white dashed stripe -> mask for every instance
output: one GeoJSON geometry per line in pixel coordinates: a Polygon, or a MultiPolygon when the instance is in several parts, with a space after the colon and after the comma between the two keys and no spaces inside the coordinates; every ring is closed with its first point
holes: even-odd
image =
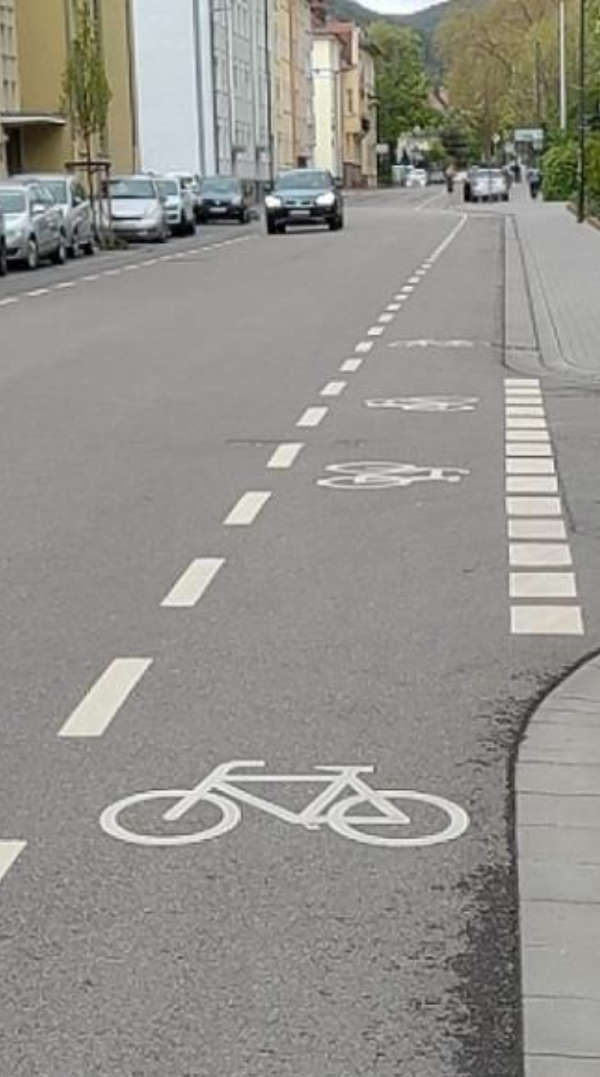
{"type": "Polygon", "coordinates": [[[111,662],[64,724],[59,732],[60,737],[97,737],[103,734],[124,702],[152,663],[152,658],[117,658],[111,662]]]}
{"type": "Polygon", "coordinates": [[[267,467],[273,469],[287,469],[292,465],[303,448],[305,443],[281,443],[275,450],[267,463],[267,467]]]}
{"type": "Polygon", "coordinates": [[[324,386],[320,393],[321,396],[330,397],[334,397],[338,396],[343,392],[347,385],[347,382],[343,381],[331,381],[324,386]]]}
{"type": "Polygon", "coordinates": [[[10,840],[0,840],[0,881],[4,877],[26,846],[26,841],[10,840]]]}
{"type": "Polygon", "coordinates": [[[339,368],[341,372],[349,373],[353,373],[359,370],[363,362],[363,360],[359,358],[352,358],[344,361],[339,368]]]}
{"type": "Polygon", "coordinates": [[[174,608],[193,607],[200,599],[225,562],[224,558],[199,558],[192,561],[163,600],[161,606],[174,608]]]}
{"type": "Polygon", "coordinates": [[[247,491],[239,500],[225,519],[224,524],[228,526],[244,526],[252,524],[256,518],[272,495],[270,491],[247,491]]]}
{"type": "Polygon", "coordinates": [[[300,417],[295,425],[298,427],[317,427],[324,418],[328,412],[328,407],[308,407],[300,417]]]}

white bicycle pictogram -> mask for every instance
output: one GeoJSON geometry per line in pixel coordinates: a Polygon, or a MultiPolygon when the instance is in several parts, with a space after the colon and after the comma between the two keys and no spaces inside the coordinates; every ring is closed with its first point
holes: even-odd
{"type": "Polygon", "coordinates": [[[480,398],[463,396],[451,396],[424,396],[368,399],[364,401],[366,408],[377,409],[399,409],[410,412],[419,412],[442,413],[462,411],[474,411],[480,398]]]}
{"type": "Polygon", "coordinates": [[[318,485],[335,488],[350,489],[380,489],[392,487],[406,487],[418,482],[436,482],[459,483],[463,477],[471,473],[467,469],[445,466],[421,466],[413,464],[384,461],[362,461],[328,465],[326,471],[335,473],[330,477],[317,480],[318,485]]]}
{"type": "Polygon", "coordinates": [[[161,789],[132,794],[110,805],[100,816],[100,826],[113,838],[136,845],[160,847],[187,846],[220,837],[236,827],[242,820],[241,804],[250,806],[290,824],[315,832],[325,825],[344,838],[365,844],[389,848],[424,847],[454,840],[464,834],[469,825],[469,816],[460,806],[440,796],[411,790],[389,789],[373,789],[360,775],[374,773],[374,766],[356,765],[317,766],[311,774],[269,774],[262,772],[264,761],[250,760],[234,760],[217,766],[193,789],[161,789]],[[177,823],[198,805],[207,804],[219,811],[220,819],[193,832],[167,833],[144,833],[125,824],[122,820],[124,813],[156,801],[173,801],[161,816],[163,823],[177,823]],[[300,811],[293,811],[240,787],[240,784],[323,784],[327,786],[300,811]],[[427,833],[388,837],[368,832],[381,827],[407,827],[412,819],[394,801],[419,804],[435,811],[437,829],[427,833]],[[251,769],[250,773],[234,773],[240,768],[251,769]]]}

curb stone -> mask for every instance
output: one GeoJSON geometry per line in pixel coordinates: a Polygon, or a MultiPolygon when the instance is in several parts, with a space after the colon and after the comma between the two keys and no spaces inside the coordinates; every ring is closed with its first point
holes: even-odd
{"type": "Polygon", "coordinates": [[[600,1077],[600,654],[581,665],[548,695],[533,715],[518,754],[516,770],[516,819],[520,905],[525,1077],[600,1077]]]}

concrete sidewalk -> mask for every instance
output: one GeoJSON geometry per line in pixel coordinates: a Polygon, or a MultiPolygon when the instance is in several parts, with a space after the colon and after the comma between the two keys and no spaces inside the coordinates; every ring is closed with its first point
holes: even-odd
{"type": "Polygon", "coordinates": [[[587,224],[579,224],[563,203],[546,203],[529,199],[525,184],[513,186],[510,208],[526,271],[529,295],[536,328],[540,363],[545,370],[588,380],[600,380],[600,231],[587,224]]]}

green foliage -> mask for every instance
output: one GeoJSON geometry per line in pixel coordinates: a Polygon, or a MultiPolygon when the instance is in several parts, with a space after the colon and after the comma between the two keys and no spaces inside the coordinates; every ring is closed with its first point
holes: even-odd
{"type": "Polygon", "coordinates": [[[596,216],[600,215],[600,135],[588,136],[586,147],[586,170],[587,184],[586,184],[589,207],[590,212],[596,216]]]}
{"type": "Polygon", "coordinates": [[[87,0],[79,0],[74,11],[74,23],[75,31],[70,46],[62,84],[62,108],[70,113],[75,133],[83,139],[87,160],[91,158],[93,136],[101,134],[106,126],[110,101],[112,96],[105,70],[101,44],[97,30],[96,23],[87,0]]]}
{"type": "Polygon", "coordinates": [[[576,188],[577,180],[577,147],[574,140],[564,138],[555,142],[544,154],[542,160],[542,188],[544,199],[548,201],[566,201],[572,196],[576,188]]]}
{"type": "Polygon", "coordinates": [[[464,167],[474,161],[478,161],[481,156],[481,144],[477,133],[466,117],[459,110],[452,110],[446,114],[444,125],[438,129],[439,137],[444,147],[447,158],[459,167],[464,167]]]}
{"type": "Polygon", "coordinates": [[[403,27],[395,26],[384,20],[378,20],[369,26],[369,39],[376,49],[375,61],[377,93],[379,100],[379,140],[394,144],[400,134],[417,126],[425,126],[431,121],[431,110],[428,104],[428,81],[424,69],[419,38],[413,31],[403,27]]]}

